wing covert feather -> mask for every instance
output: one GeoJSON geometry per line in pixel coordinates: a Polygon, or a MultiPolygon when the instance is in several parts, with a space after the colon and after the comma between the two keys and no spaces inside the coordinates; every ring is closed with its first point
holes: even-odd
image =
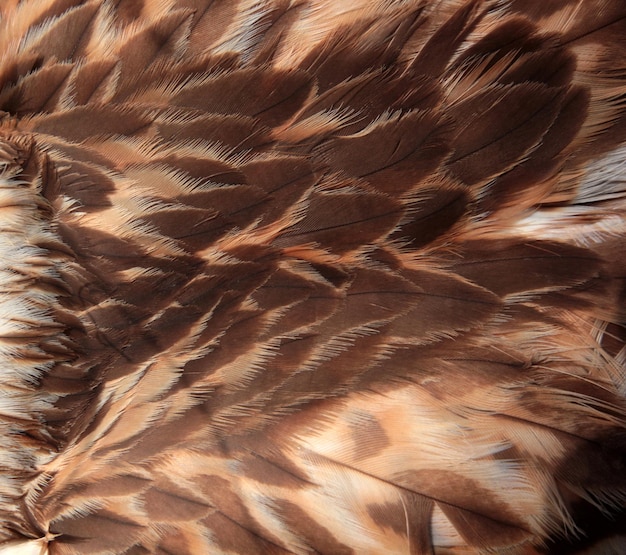
{"type": "Polygon", "coordinates": [[[0,409],[0,553],[92,554],[395,553],[453,555],[621,552],[626,546],[626,411],[625,162],[626,9],[620,2],[443,0],[333,2],[329,0],[144,1],[10,0],[0,6],[0,352],[3,380],[0,409]]]}

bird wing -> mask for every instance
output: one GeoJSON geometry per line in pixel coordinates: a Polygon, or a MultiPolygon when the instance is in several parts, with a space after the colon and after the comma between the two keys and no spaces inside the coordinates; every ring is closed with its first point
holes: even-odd
{"type": "Polygon", "coordinates": [[[530,554],[606,541],[618,546],[626,496],[625,195],[626,5],[608,0],[537,2],[473,0],[383,2],[163,0],[159,2],[52,0],[8,0],[0,9],[0,212],[2,396],[0,407],[0,540],[55,554],[343,553],[530,554]]]}

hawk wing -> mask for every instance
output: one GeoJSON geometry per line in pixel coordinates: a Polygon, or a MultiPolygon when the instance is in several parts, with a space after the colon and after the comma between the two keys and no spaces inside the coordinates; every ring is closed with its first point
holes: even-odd
{"type": "Polygon", "coordinates": [[[624,549],[626,436],[625,262],[626,212],[626,4],[606,0],[500,1],[163,0],[145,1],[5,0],[0,10],[0,353],[3,379],[0,394],[0,538],[3,553],[96,554],[396,553],[433,554],[616,552],[624,549]]]}

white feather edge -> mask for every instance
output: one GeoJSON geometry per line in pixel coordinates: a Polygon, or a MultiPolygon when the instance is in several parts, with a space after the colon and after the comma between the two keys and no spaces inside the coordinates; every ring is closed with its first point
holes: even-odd
{"type": "MultiPolygon", "coordinates": [[[[40,277],[54,277],[56,271],[47,251],[35,245],[44,240],[58,241],[38,212],[38,192],[19,180],[0,173],[0,275],[2,279],[0,285],[0,358],[3,362],[0,376],[4,382],[16,388],[14,392],[7,390],[4,396],[6,402],[8,397],[15,395],[22,397],[46,370],[46,363],[24,360],[19,354],[19,345],[15,345],[15,339],[23,338],[25,344],[32,348],[38,341],[31,331],[56,325],[49,309],[57,302],[57,294],[24,284],[40,277]]],[[[37,402],[32,406],[35,412],[42,408],[41,403],[37,402]]],[[[43,404],[54,401],[54,396],[49,396],[43,404]]],[[[21,412],[16,417],[25,417],[21,412]]]]}
{"type": "MultiPolygon", "coordinates": [[[[37,184],[27,184],[16,175],[15,161],[11,159],[11,150],[0,145],[0,379],[3,385],[0,389],[0,436],[2,440],[0,447],[0,504],[9,510],[25,495],[29,487],[27,476],[53,457],[52,451],[43,445],[33,446],[20,441],[21,421],[26,426],[39,420],[39,415],[58,398],[54,395],[39,391],[36,384],[53,362],[24,355],[29,352],[37,352],[40,341],[59,332],[49,309],[57,303],[57,294],[31,285],[41,278],[54,278],[56,273],[55,262],[46,250],[37,246],[40,242],[59,241],[39,209],[42,201],[37,184]]],[[[27,542],[23,544],[0,544],[0,554],[7,553],[46,553],[38,543],[27,542]]]]}
{"type": "Polygon", "coordinates": [[[49,555],[48,542],[44,537],[40,539],[5,543],[6,544],[0,544],[0,555],[49,555]]]}
{"type": "Polygon", "coordinates": [[[608,237],[618,237],[626,233],[626,222],[623,217],[623,213],[626,208],[626,147],[620,147],[588,165],[585,177],[579,186],[578,192],[571,205],[557,208],[543,208],[525,216],[512,229],[513,234],[521,232],[530,237],[551,240],[564,240],[580,246],[592,246],[603,241],[608,237]]]}

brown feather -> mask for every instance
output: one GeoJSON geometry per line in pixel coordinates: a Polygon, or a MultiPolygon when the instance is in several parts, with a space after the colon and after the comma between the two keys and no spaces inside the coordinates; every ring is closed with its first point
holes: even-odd
{"type": "Polygon", "coordinates": [[[0,475],[0,553],[48,555],[314,553],[508,554],[623,552],[626,493],[626,288],[625,284],[626,52],[623,42],[626,6],[609,0],[475,1],[189,0],[82,2],[76,0],[6,0],[0,7],[0,475]]]}

